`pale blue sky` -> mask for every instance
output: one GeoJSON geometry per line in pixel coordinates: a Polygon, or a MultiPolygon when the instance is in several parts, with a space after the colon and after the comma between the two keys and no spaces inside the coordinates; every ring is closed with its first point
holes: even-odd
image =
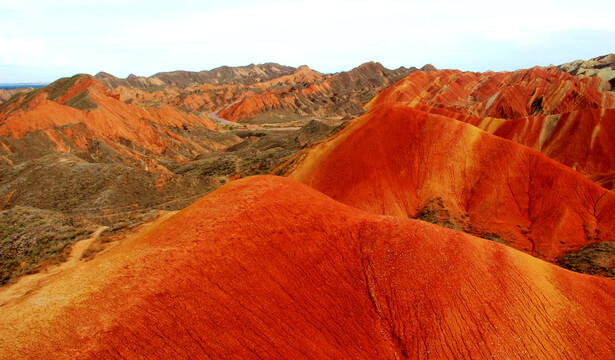
{"type": "Polygon", "coordinates": [[[537,1],[519,0],[503,6],[492,0],[448,1],[352,1],[342,0],[320,1],[211,1],[179,0],[174,1],[62,0],[47,1],[31,0],[0,0],[0,83],[50,81],[77,73],[96,73],[102,70],[123,78],[130,74],[148,76],[160,71],[183,70],[199,71],[225,65],[237,66],[252,63],[275,62],[292,66],[307,65],[324,73],[348,70],[366,61],[379,61],[389,68],[418,66],[431,63],[437,67],[477,71],[494,70],[512,70],[539,65],[559,64],[577,59],[586,59],[615,52],[615,6],[611,1],[594,0],[585,8],[577,1],[537,1]]]}

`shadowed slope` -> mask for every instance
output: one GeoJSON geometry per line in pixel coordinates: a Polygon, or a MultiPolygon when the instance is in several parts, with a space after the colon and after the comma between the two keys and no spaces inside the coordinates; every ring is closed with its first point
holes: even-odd
{"type": "Polygon", "coordinates": [[[506,243],[516,248],[550,261],[568,251],[597,240],[611,240],[615,238],[615,194],[598,186],[576,172],[531,149],[488,134],[474,127],[447,117],[427,113],[402,105],[389,105],[376,108],[351,123],[334,137],[299,154],[281,171],[346,204],[375,213],[418,218],[506,243]]]}
{"type": "Polygon", "coordinates": [[[289,358],[296,359],[355,358],[368,359],[439,358],[522,358],[545,359],[612,358],[615,323],[615,282],[572,273],[501,245],[422,222],[369,214],[340,204],[305,186],[285,178],[255,177],[231,183],[199,201],[147,233],[131,239],[102,256],[62,274],[35,293],[0,307],[0,357],[5,358],[289,358]]]}

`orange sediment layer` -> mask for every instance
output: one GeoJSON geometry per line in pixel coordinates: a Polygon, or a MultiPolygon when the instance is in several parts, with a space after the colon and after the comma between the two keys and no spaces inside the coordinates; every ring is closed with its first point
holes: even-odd
{"type": "Polygon", "coordinates": [[[333,137],[299,154],[290,160],[287,172],[291,178],[304,182],[338,201],[373,213],[415,218],[427,210],[445,212],[452,223],[473,233],[499,237],[515,248],[549,260],[595,240],[614,240],[615,222],[615,194],[602,188],[576,172],[531,149],[486,133],[474,127],[444,116],[424,112],[402,105],[387,105],[377,107],[351,123],[333,137]]]}
{"type": "Polygon", "coordinates": [[[604,91],[607,85],[602,79],[595,77],[578,77],[550,68],[534,68],[512,72],[489,72],[483,73],[463,72],[456,70],[439,70],[426,73],[418,70],[384,91],[369,102],[368,108],[383,104],[404,103],[413,106],[420,104],[445,108],[449,110],[473,116],[512,119],[535,115],[551,115],[592,108],[615,108],[615,94],[604,91]]]}
{"type": "Polygon", "coordinates": [[[343,205],[293,180],[268,176],[238,180],[209,195],[149,231],[128,240],[95,259],[74,268],[44,288],[0,309],[0,358],[25,358],[307,358],[513,358],[542,359],[613,358],[615,334],[615,283],[609,280],[569,272],[507,247],[419,221],[370,214],[343,205]]]}

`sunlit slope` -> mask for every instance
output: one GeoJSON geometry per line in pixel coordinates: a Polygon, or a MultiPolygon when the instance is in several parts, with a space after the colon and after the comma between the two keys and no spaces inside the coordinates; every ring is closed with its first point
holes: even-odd
{"type": "Polygon", "coordinates": [[[544,259],[552,260],[566,252],[593,241],[613,240],[615,224],[615,195],[595,184],[578,173],[529,148],[486,133],[472,126],[444,116],[424,112],[400,104],[377,107],[349,124],[335,136],[295,156],[279,172],[305,183],[338,201],[374,213],[423,219],[504,243],[544,259]]]}
{"type": "Polygon", "coordinates": [[[590,178],[607,189],[614,189],[615,183],[612,179],[615,175],[615,108],[591,108],[573,111],[561,114],[542,116],[530,116],[513,119],[507,119],[488,117],[480,117],[463,114],[449,109],[433,107],[421,103],[411,106],[419,110],[449,117],[471,124],[489,133],[530,147],[590,178]]]}
{"type": "Polygon", "coordinates": [[[613,358],[615,331],[615,284],[609,280],[572,273],[502,245],[423,222],[369,214],[341,204],[293,180],[268,176],[238,180],[203,198],[148,233],[128,240],[113,250],[58,277],[27,297],[0,307],[0,358],[23,358],[267,358],[318,359],[487,358],[568,359],[613,358]]]}
{"type": "Polygon", "coordinates": [[[600,77],[575,76],[552,67],[546,68],[537,67],[513,72],[496,72],[476,73],[451,70],[440,70],[427,73],[415,72],[384,91],[374,98],[367,107],[373,107],[384,104],[401,103],[428,112],[436,113],[469,123],[497,136],[528,146],[567,166],[571,167],[609,190],[615,187],[615,108],[615,94],[607,80],[600,77]]]}
{"type": "Polygon", "coordinates": [[[141,107],[120,100],[120,95],[109,89],[93,77],[88,75],[76,75],[70,78],[63,78],[45,87],[23,94],[15,96],[0,106],[0,160],[10,164],[14,159],[16,153],[22,152],[19,144],[29,142],[34,135],[40,138],[35,145],[57,152],[81,151],[97,154],[99,147],[108,147],[113,156],[131,161],[151,162],[151,157],[166,157],[176,160],[186,160],[211,147],[219,146],[205,136],[197,138],[185,130],[199,130],[206,133],[215,127],[211,120],[180,111],[168,105],[141,107]]]}

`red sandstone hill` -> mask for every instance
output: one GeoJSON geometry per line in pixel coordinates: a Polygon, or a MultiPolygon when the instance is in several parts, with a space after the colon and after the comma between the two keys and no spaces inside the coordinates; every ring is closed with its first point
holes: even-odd
{"type": "Polygon", "coordinates": [[[28,93],[16,96],[0,106],[0,137],[1,155],[5,163],[13,163],[28,154],[18,154],[19,148],[12,139],[22,139],[27,135],[40,131],[48,139],[44,142],[53,144],[50,152],[74,149],[95,154],[94,144],[101,143],[111,150],[119,161],[137,161],[157,167],[156,157],[164,157],[175,160],[192,158],[207,149],[220,148],[225,145],[209,140],[207,136],[193,137],[187,130],[203,133],[215,128],[210,119],[183,112],[167,105],[156,107],[140,107],[120,100],[120,95],[108,89],[97,80],[89,75],[77,75],[73,77],[61,79],[47,86],[28,93]]]}
{"type": "Polygon", "coordinates": [[[613,189],[615,185],[615,130],[615,93],[607,90],[609,85],[600,77],[573,76],[567,73],[560,72],[553,68],[535,68],[509,73],[474,73],[446,70],[427,73],[414,73],[381,93],[370,102],[371,108],[380,104],[402,103],[422,110],[447,116],[469,123],[497,136],[528,146],[576,170],[608,189],[613,189]]]}
{"type": "Polygon", "coordinates": [[[389,359],[423,358],[612,359],[615,352],[615,283],[606,279],[569,272],[505,246],[423,222],[366,213],[338,203],[316,191],[291,180],[274,177],[255,177],[230,183],[147,232],[132,238],[99,257],[60,274],[36,291],[0,306],[0,357],[42,359],[180,358],[389,359]]]}
{"type": "MultiPolygon", "coordinates": [[[[123,222],[154,209],[180,209],[220,185],[220,179],[208,175],[216,171],[186,174],[177,174],[172,170],[204,153],[214,153],[242,141],[239,137],[214,131],[215,126],[209,118],[196,116],[165,104],[142,106],[125,102],[116,91],[109,89],[89,75],[77,75],[70,78],[63,78],[45,87],[14,96],[8,101],[0,105],[0,211],[19,205],[54,211],[73,216],[86,216],[94,222],[109,225],[123,222]]],[[[4,245],[0,250],[0,257],[4,256],[4,245]]],[[[15,239],[20,239],[19,234],[13,234],[15,239]]],[[[234,170],[224,173],[230,175],[234,170]]]]}
{"type": "MultiPolygon", "coordinates": [[[[405,76],[417,68],[389,70],[377,63],[367,63],[349,71],[333,74],[322,74],[304,65],[296,69],[268,63],[272,68],[263,65],[232,68],[224,67],[207,72],[195,73],[180,72],[166,73],[173,76],[168,79],[161,79],[158,75],[148,78],[129,77],[125,80],[116,78],[104,73],[96,74],[97,78],[121,95],[121,100],[143,107],[167,105],[198,116],[219,111],[218,116],[231,121],[244,121],[258,124],[275,123],[305,123],[315,118],[335,120],[349,119],[365,111],[363,106],[379,92],[405,76]]],[[[431,71],[433,66],[424,66],[424,71],[431,71]]]]}
{"type": "Polygon", "coordinates": [[[254,87],[266,89],[273,87],[277,87],[294,86],[300,84],[307,84],[319,82],[325,79],[326,75],[311,69],[306,65],[302,65],[293,72],[287,75],[285,75],[250,85],[254,87]]]}
{"type": "Polygon", "coordinates": [[[296,155],[280,172],[305,183],[341,202],[374,213],[419,218],[504,243],[541,258],[553,261],[557,257],[594,241],[615,240],[615,194],[602,188],[576,172],[531,149],[486,133],[472,126],[444,116],[424,112],[404,105],[380,105],[352,122],[334,136],[296,155]]]}
{"type": "MultiPolygon", "coordinates": [[[[363,106],[379,92],[417,69],[413,67],[408,69],[402,67],[395,70],[386,69],[379,63],[369,62],[349,71],[332,74],[323,74],[304,66],[295,69],[275,64],[270,64],[242,67],[225,67],[197,73],[183,72],[162,73],[169,78],[158,74],[148,78],[130,77],[126,79],[118,79],[106,73],[98,73],[95,77],[121,95],[121,100],[143,107],[165,104],[189,113],[198,114],[207,114],[219,111],[218,116],[231,121],[240,121],[258,124],[273,123],[304,123],[315,118],[334,120],[349,119],[358,115],[365,111],[363,106]]],[[[435,70],[430,64],[421,69],[426,72],[435,70]]]]}
{"type": "Polygon", "coordinates": [[[428,72],[414,72],[383,92],[373,99],[368,106],[391,103],[424,104],[435,107],[439,107],[473,116],[512,119],[535,115],[548,115],[559,114],[586,109],[615,107],[615,93],[605,91],[611,87],[606,81],[597,77],[579,77],[559,71],[555,68],[535,68],[512,72],[496,72],[476,73],[453,70],[444,70],[428,72]]]}
{"type": "Polygon", "coordinates": [[[562,114],[543,116],[533,116],[509,120],[496,118],[483,118],[464,115],[444,109],[419,104],[414,107],[422,111],[447,116],[471,124],[483,130],[499,137],[511,140],[530,147],[541,152],[547,156],[581,173],[600,185],[611,190],[615,188],[615,114],[615,109],[596,108],[592,109],[585,109],[562,114]]]}

